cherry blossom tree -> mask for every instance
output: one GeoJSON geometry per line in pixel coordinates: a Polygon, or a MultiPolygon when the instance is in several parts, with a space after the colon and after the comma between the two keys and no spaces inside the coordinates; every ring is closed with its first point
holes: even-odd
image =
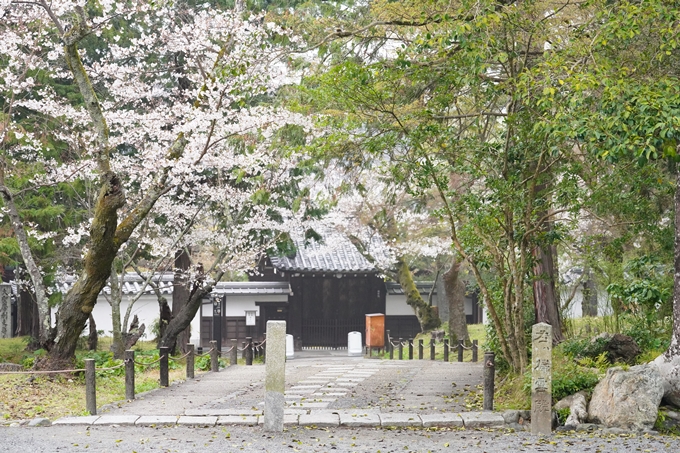
{"type": "MultiPolygon", "coordinates": [[[[218,11],[205,6],[188,9],[172,2],[67,0],[55,3],[2,0],[0,4],[0,88],[4,113],[0,139],[3,161],[0,191],[38,300],[41,326],[40,343],[50,351],[50,367],[72,359],[79,336],[102,288],[109,278],[112,262],[142,223],[162,226],[179,225],[179,231],[187,229],[187,219],[201,206],[221,204],[228,211],[243,213],[244,221],[227,236],[215,234],[216,229],[229,226],[203,221],[193,233],[221,246],[223,259],[216,260],[221,264],[247,262],[252,255],[243,240],[252,237],[252,229],[270,228],[273,221],[266,205],[272,198],[267,187],[289,177],[293,156],[265,154],[266,144],[281,125],[301,120],[266,106],[263,102],[281,86],[295,81],[269,37],[281,31],[261,18],[231,11],[218,11]],[[62,181],[89,180],[96,187],[91,218],[83,227],[73,229],[66,240],[84,246],[84,255],[76,283],[66,295],[56,314],[56,329],[51,329],[47,290],[29,244],[30,228],[24,223],[7,181],[18,176],[13,170],[30,161],[34,167],[33,184],[38,187],[62,181]],[[58,126],[52,137],[72,152],[66,159],[47,158],[39,128],[29,132],[19,124],[26,112],[58,126]],[[58,84],[78,88],[67,93],[54,87],[58,84]]],[[[165,239],[176,240],[176,235],[148,236],[152,246],[161,248],[165,239]]],[[[285,218],[280,215],[275,220],[278,225],[285,218]]]]}

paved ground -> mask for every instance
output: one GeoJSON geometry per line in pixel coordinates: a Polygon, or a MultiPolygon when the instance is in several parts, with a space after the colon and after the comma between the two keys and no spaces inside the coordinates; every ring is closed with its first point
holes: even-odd
{"type": "MultiPolygon", "coordinates": [[[[426,361],[407,361],[355,358],[339,352],[320,351],[300,353],[286,364],[286,402],[288,414],[308,414],[312,411],[362,410],[383,413],[433,414],[478,410],[482,407],[467,407],[480,403],[482,371],[481,364],[426,361]]],[[[265,366],[261,365],[228,367],[217,373],[206,373],[196,379],[143,395],[130,402],[124,402],[102,409],[99,415],[110,416],[132,415],[145,416],[216,416],[261,414],[263,407],[265,366]]]]}
{"type": "Polygon", "coordinates": [[[506,429],[475,428],[475,422],[499,415],[486,413],[481,419],[478,406],[482,372],[481,365],[420,361],[392,361],[346,357],[338,354],[301,354],[286,365],[287,425],[283,433],[267,433],[260,428],[263,396],[264,366],[234,367],[202,375],[197,379],[146,394],[131,402],[125,402],[100,410],[99,416],[54,421],[54,426],[35,428],[26,426],[0,428],[0,452],[199,452],[203,453],[240,451],[251,452],[459,452],[486,453],[507,451],[608,453],[627,451],[656,452],[680,452],[680,440],[662,436],[610,435],[599,433],[555,434],[546,438],[536,438],[525,432],[512,432],[506,429]]]}

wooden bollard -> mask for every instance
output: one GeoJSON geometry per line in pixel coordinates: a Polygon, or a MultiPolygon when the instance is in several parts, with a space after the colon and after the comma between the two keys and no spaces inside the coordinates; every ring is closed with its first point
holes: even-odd
{"type": "Polygon", "coordinates": [[[213,341],[210,341],[211,346],[210,355],[211,371],[214,372],[218,372],[219,370],[219,365],[218,356],[219,352],[217,349],[217,341],[215,340],[211,340],[213,341]]]}
{"type": "Polygon", "coordinates": [[[245,356],[246,361],[246,365],[250,365],[249,366],[253,364],[253,344],[252,337],[246,337],[246,358],[245,356]]]}
{"type": "Polygon", "coordinates": [[[238,340],[236,339],[232,339],[231,342],[232,344],[230,352],[230,366],[235,366],[237,365],[238,353],[238,340]]]}
{"type": "Polygon", "coordinates": [[[203,354],[203,347],[201,346],[200,345],[197,349],[197,355],[200,356],[203,354]]]}
{"type": "Polygon", "coordinates": [[[418,354],[418,358],[419,360],[423,360],[424,354],[424,341],[423,339],[419,339],[418,354]]]}
{"type": "Polygon", "coordinates": [[[463,358],[464,348],[463,340],[459,340],[458,345],[457,351],[458,353],[458,362],[463,362],[463,358]]]}
{"type": "Polygon", "coordinates": [[[394,359],[394,347],[391,341],[391,339],[388,344],[389,352],[389,357],[390,359],[394,359]]]}
{"type": "Polygon", "coordinates": [[[266,364],[266,349],[267,342],[266,344],[266,339],[267,337],[265,332],[264,334],[264,339],[262,343],[260,344],[261,352],[261,356],[263,364],[266,364]]]}
{"type": "Polygon", "coordinates": [[[435,360],[435,341],[436,340],[432,339],[430,341],[430,360],[435,360]]]}
{"type": "Polygon", "coordinates": [[[135,400],[135,366],[134,362],[135,352],[134,350],[126,350],[124,354],[125,372],[125,395],[126,400],[135,400]]]}
{"type": "Polygon", "coordinates": [[[449,361],[449,339],[444,339],[444,361],[447,362],[449,361]]]}
{"type": "Polygon", "coordinates": [[[96,384],[95,359],[85,359],[85,371],[86,393],[86,410],[92,415],[96,415],[97,411],[96,406],[96,384]]]}
{"type": "Polygon", "coordinates": [[[398,354],[399,360],[403,360],[403,338],[399,338],[398,354]]]}
{"type": "Polygon", "coordinates": [[[472,351],[472,362],[478,362],[478,340],[473,340],[472,351]]]}
{"type": "Polygon", "coordinates": [[[495,368],[495,354],[492,352],[485,352],[484,357],[483,380],[484,380],[483,399],[483,410],[493,410],[494,404],[494,390],[495,368]]]}
{"type": "Polygon", "coordinates": [[[194,373],[195,365],[194,345],[189,343],[187,346],[188,354],[186,358],[186,379],[194,379],[195,375],[194,373]]]}
{"type": "Polygon", "coordinates": [[[409,348],[408,352],[409,356],[409,360],[413,360],[413,338],[409,338],[408,340],[409,344],[409,348]]]}
{"type": "Polygon", "coordinates": [[[169,350],[168,346],[159,348],[160,360],[160,387],[169,387],[169,379],[168,374],[169,368],[168,366],[169,350]]]}
{"type": "Polygon", "coordinates": [[[242,344],[241,353],[241,358],[245,360],[246,356],[246,342],[244,341],[240,344],[242,344]]]}

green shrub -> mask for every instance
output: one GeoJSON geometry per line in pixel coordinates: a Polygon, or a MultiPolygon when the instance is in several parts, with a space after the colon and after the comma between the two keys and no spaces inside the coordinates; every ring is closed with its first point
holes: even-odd
{"type": "Polygon", "coordinates": [[[600,377],[597,371],[590,368],[586,368],[572,362],[564,365],[563,367],[553,370],[552,395],[554,400],[558,401],[563,398],[581,391],[586,391],[590,393],[599,381],[600,377]]]}

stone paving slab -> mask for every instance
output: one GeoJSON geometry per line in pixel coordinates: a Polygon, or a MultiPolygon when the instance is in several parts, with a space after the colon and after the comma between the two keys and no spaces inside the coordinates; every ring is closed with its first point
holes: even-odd
{"type": "Polygon", "coordinates": [[[469,429],[478,428],[493,428],[505,426],[504,418],[499,414],[491,412],[461,412],[460,415],[463,420],[464,426],[469,429]]]}
{"type": "Polygon", "coordinates": [[[160,416],[140,416],[135,423],[136,426],[141,426],[162,425],[160,426],[176,425],[178,417],[176,416],[168,416],[162,415],[160,416]]]}
{"type": "Polygon", "coordinates": [[[56,420],[51,424],[56,425],[90,425],[95,424],[93,423],[101,417],[94,414],[94,416],[84,416],[78,417],[79,416],[68,417],[64,417],[56,420]]]}
{"type": "Polygon", "coordinates": [[[218,416],[180,416],[176,423],[179,425],[202,426],[215,426],[218,420],[218,416]]]}
{"type": "Polygon", "coordinates": [[[200,408],[196,409],[189,409],[185,410],[184,415],[189,416],[257,416],[262,414],[262,410],[254,410],[250,408],[245,409],[243,408],[200,408]]]}
{"type": "Polygon", "coordinates": [[[102,415],[92,424],[97,425],[114,425],[129,426],[134,425],[139,418],[139,416],[135,415],[102,415]]]}
{"type": "Polygon", "coordinates": [[[380,413],[379,416],[380,422],[380,426],[385,427],[421,427],[423,424],[421,419],[419,415],[414,413],[380,413]]]}
{"type": "Polygon", "coordinates": [[[254,426],[258,424],[258,419],[261,417],[250,415],[246,416],[234,415],[219,416],[215,425],[241,425],[254,426]]]}
{"type": "Polygon", "coordinates": [[[313,411],[309,414],[304,414],[300,415],[299,420],[299,425],[304,426],[331,427],[335,427],[339,425],[339,418],[338,414],[328,411],[313,411]]]}
{"type": "Polygon", "coordinates": [[[380,426],[380,420],[378,412],[367,412],[359,410],[355,411],[337,411],[339,417],[341,426],[356,427],[363,427],[380,426]]]}
{"type": "MultiPolygon", "coordinates": [[[[295,426],[299,424],[299,419],[300,415],[298,414],[284,414],[284,417],[283,422],[284,426],[295,426]]],[[[265,417],[263,416],[264,417],[260,417],[258,421],[258,425],[264,425],[264,421],[265,417]]]]}
{"type": "Polygon", "coordinates": [[[441,427],[447,426],[448,427],[464,427],[463,421],[462,417],[458,414],[448,413],[443,413],[439,414],[421,414],[420,417],[422,421],[422,427],[432,427],[436,426],[441,427]]]}

